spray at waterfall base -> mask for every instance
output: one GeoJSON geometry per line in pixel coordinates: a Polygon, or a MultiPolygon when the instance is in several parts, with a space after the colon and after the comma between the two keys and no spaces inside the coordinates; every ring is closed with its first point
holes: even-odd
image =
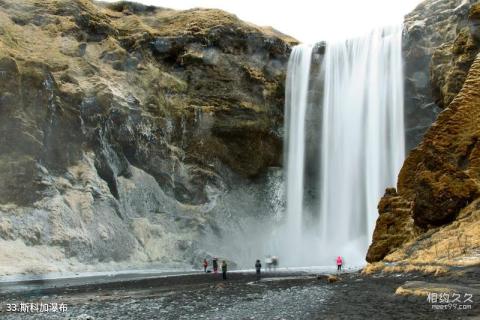
{"type": "Polygon", "coordinates": [[[397,176],[404,159],[403,75],[401,49],[402,25],[374,30],[363,37],[313,45],[300,45],[293,48],[289,60],[286,87],[283,173],[281,168],[273,168],[258,185],[252,185],[252,190],[231,190],[224,203],[236,204],[228,207],[230,221],[224,221],[223,240],[213,237],[206,251],[231,259],[241,268],[251,268],[254,261],[272,255],[279,256],[281,267],[335,266],[335,258],[340,255],[348,266],[363,266],[377,216],[377,204],[386,188],[396,185],[397,176]]]}

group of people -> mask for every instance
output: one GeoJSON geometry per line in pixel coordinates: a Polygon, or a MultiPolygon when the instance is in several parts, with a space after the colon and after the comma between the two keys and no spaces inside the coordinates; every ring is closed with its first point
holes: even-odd
{"type": "Polygon", "coordinates": [[[271,271],[272,268],[272,266],[275,272],[277,265],[278,267],[279,261],[279,260],[277,256],[269,256],[271,255],[267,256],[265,260],[266,266],[269,271],[271,271]]]}
{"type": "MultiPolygon", "coordinates": [[[[222,260],[221,264],[222,278],[223,280],[227,280],[227,264],[226,260],[222,260]]],[[[255,267],[257,280],[260,280],[261,270],[262,266],[260,262],[260,260],[256,260],[255,267]]],[[[212,265],[213,273],[216,274],[218,273],[218,259],[219,258],[215,257],[212,260],[212,265]]],[[[207,259],[205,258],[203,262],[203,268],[205,273],[207,273],[211,272],[208,268],[209,264],[207,259]]]]}
{"type": "MultiPolygon", "coordinates": [[[[225,260],[222,260],[221,267],[223,281],[227,279],[227,264],[225,260]]],[[[218,273],[218,259],[219,258],[215,257],[212,259],[212,263],[213,273],[216,274],[218,273]]],[[[204,272],[210,272],[208,269],[208,263],[207,259],[204,259],[203,264],[204,272]]]]}
{"type": "MultiPolygon", "coordinates": [[[[274,271],[278,265],[278,257],[274,256],[268,256],[266,259],[266,264],[269,272],[273,266],[274,271]]],[[[255,263],[256,276],[257,282],[261,277],[261,270],[262,266],[261,261],[257,259],[255,263]]],[[[222,260],[220,267],[221,267],[222,275],[223,280],[227,280],[227,264],[226,260],[222,260]]],[[[212,265],[213,273],[216,274],[218,273],[218,258],[214,257],[212,260],[212,265]]],[[[338,256],[336,260],[337,271],[342,271],[343,260],[341,256],[338,256]]],[[[212,272],[208,268],[208,260],[205,258],[203,262],[204,273],[212,272]]]]}

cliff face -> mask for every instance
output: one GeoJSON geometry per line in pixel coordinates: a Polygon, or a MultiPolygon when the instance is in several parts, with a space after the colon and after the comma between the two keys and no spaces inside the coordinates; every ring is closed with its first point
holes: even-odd
{"type": "Polygon", "coordinates": [[[468,30],[469,26],[468,20],[469,10],[475,0],[444,0],[438,1],[428,0],[423,2],[413,11],[405,17],[404,25],[403,52],[405,66],[404,71],[405,80],[404,84],[405,94],[405,121],[407,150],[411,150],[420,143],[424,134],[437,117],[439,112],[448,105],[461,88],[467,72],[475,56],[475,46],[471,43],[468,30]]]}
{"type": "MultiPolygon", "coordinates": [[[[438,106],[444,108],[436,121],[427,132],[419,146],[410,152],[399,175],[397,190],[389,189],[379,205],[379,216],[371,245],[367,255],[367,261],[374,262],[383,259],[388,262],[433,263],[459,264],[463,263],[462,257],[468,256],[470,263],[478,262],[478,249],[480,245],[480,104],[480,69],[479,14],[480,4],[470,5],[466,2],[462,5],[468,5],[468,19],[464,26],[456,29],[456,37],[452,41],[448,39],[434,51],[430,65],[432,90],[438,106]]],[[[442,2],[431,2],[440,7],[442,2]]]]}
{"type": "Polygon", "coordinates": [[[70,258],[70,264],[127,261],[133,263],[150,261],[183,262],[197,254],[196,242],[206,234],[219,232],[217,224],[226,211],[219,204],[232,188],[243,188],[256,194],[269,168],[280,164],[282,139],[279,133],[282,119],[285,70],[290,47],[296,41],[273,30],[250,25],[223,11],[199,9],[179,11],[143,6],[126,2],[102,6],[86,0],[62,1],[0,0],[0,236],[2,251],[0,273],[8,273],[12,264],[20,271],[32,272],[30,265],[35,264],[44,270],[69,269],[57,263],[70,258]]]}

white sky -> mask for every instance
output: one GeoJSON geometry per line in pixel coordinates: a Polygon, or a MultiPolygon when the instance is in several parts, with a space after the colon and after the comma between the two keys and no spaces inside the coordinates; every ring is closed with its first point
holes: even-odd
{"type": "MultiPolygon", "coordinates": [[[[351,37],[363,33],[376,26],[396,24],[402,21],[404,15],[414,9],[422,0],[288,0],[190,0],[132,0],[146,4],[175,9],[187,9],[196,7],[217,8],[236,14],[240,19],[262,26],[270,26],[303,42],[313,42],[330,39],[351,37]]],[[[113,3],[116,0],[105,0],[113,3]]]]}

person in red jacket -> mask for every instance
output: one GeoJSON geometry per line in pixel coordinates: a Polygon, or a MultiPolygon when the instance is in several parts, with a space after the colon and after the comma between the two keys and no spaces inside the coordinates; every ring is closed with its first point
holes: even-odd
{"type": "Polygon", "coordinates": [[[341,256],[338,256],[336,260],[337,266],[337,271],[341,271],[342,266],[343,262],[343,260],[341,256]]]}
{"type": "Polygon", "coordinates": [[[207,271],[208,263],[207,259],[204,259],[203,264],[204,271],[206,274],[207,271]]]}

